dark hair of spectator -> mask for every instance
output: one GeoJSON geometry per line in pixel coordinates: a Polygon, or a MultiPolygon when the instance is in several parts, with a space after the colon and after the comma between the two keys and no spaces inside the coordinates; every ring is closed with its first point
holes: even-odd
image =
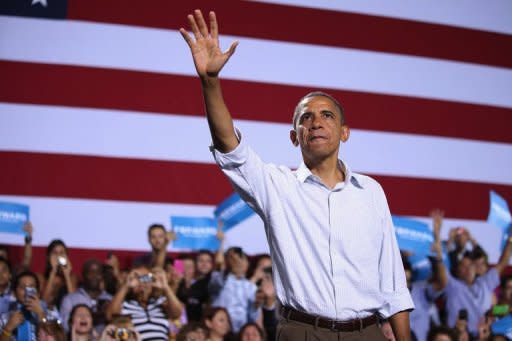
{"type": "Polygon", "coordinates": [[[454,329],[444,326],[437,326],[431,328],[427,336],[427,341],[434,341],[437,335],[444,335],[448,336],[451,340],[452,341],[457,341],[458,339],[458,334],[454,329]]]}
{"type": "Polygon", "coordinates": [[[22,277],[31,277],[34,279],[37,291],[40,292],[40,285],[39,280],[36,274],[30,271],[24,271],[16,275],[12,284],[12,288],[13,292],[18,286],[19,282],[20,281],[22,277]]]}
{"type": "Polygon", "coordinates": [[[506,286],[507,282],[512,280],[512,274],[508,274],[510,275],[503,276],[501,277],[500,282],[500,286],[501,290],[504,290],[506,286]]]}
{"type": "Polygon", "coordinates": [[[92,258],[85,261],[82,267],[82,280],[84,280],[87,273],[93,265],[98,265],[99,269],[102,270],[102,266],[103,264],[98,260],[94,258],[92,258]]]}
{"type": "Polygon", "coordinates": [[[148,236],[149,237],[152,231],[158,229],[162,229],[165,233],[166,231],[165,227],[161,224],[159,224],[155,223],[155,224],[150,225],[147,232],[148,236]]]}
{"type": "Polygon", "coordinates": [[[223,307],[209,307],[203,310],[203,317],[202,322],[205,326],[206,325],[205,321],[207,320],[211,321],[215,316],[218,312],[223,311],[227,316],[230,328],[231,331],[232,329],[232,325],[230,317],[228,311],[223,307]]]}
{"type": "Polygon", "coordinates": [[[55,239],[51,241],[46,250],[46,261],[45,276],[43,276],[47,279],[48,278],[52,268],[50,261],[50,254],[52,253],[53,249],[57,247],[57,246],[61,246],[65,249],[67,254],[67,248],[65,244],[62,240],[58,239],[55,239]]]}
{"type": "Polygon", "coordinates": [[[250,327],[255,327],[258,332],[258,333],[260,336],[261,340],[266,340],[265,334],[264,331],[257,323],[253,322],[249,322],[245,324],[241,327],[241,328],[238,335],[238,340],[241,340],[241,338],[245,330],[250,327]]]}
{"type": "Polygon", "coordinates": [[[197,254],[195,258],[195,262],[197,262],[199,256],[204,255],[208,255],[213,261],[213,256],[211,252],[209,250],[205,249],[200,249],[197,254]]]}
{"type": "Polygon", "coordinates": [[[176,336],[176,341],[188,341],[187,334],[192,332],[196,332],[198,329],[202,329],[207,335],[208,333],[208,328],[204,325],[202,323],[196,322],[189,322],[189,323],[185,325],[181,328],[176,336]]]}
{"type": "Polygon", "coordinates": [[[477,260],[483,257],[484,257],[487,264],[488,260],[488,256],[486,252],[479,246],[478,246],[474,248],[471,254],[472,261],[473,260],[477,260]]]}
{"type": "Polygon", "coordinates": [[[37,327],[38,329],[38,335],[40,330],[43,330],[47,335],[51,336],[57,341],[66,341],[66,335],[64,330],[62,326],[59,321],[55,320],[51,320],[44,323],[39,323],[37,327]]]}
{"type": "Polygon", "coordinates": [[[168,266],[169,265],[175,266],[174,265],[174,258],[167,256],[166,257],[164,263],[164,268],[168,266]]]}

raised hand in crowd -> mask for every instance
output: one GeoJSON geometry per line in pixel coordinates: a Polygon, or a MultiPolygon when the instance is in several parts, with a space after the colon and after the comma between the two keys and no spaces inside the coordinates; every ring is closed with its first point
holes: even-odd
{"type": "Polygon", "coordinates": [[[223,230],[223,222],[220,218],[217,222],[217,228],[216,237],[219,242],[219,247],[215,255],[215,270],[222,271],[226,270],[226,266],[224,252],[224,248],[225,236],[223,230]]]}
{"type": "Polygon", "coordinates": [[[27,222],[23,227],[23,231],[25,232],[24,245],[24,253],[23,260],[22,264],[23,270],[29,270],[31,266],[32,260],[32,244],[33,230],[33,226],[31,222],[27,220],[27,222]]]}

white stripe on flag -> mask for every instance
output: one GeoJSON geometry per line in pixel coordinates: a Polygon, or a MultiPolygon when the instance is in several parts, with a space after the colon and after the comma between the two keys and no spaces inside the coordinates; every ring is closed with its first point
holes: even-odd
{"type": "MultiPolygon", "coordinates": [[[[167,115],[108,110],[0,103],[0,150],[103,156],[112,157],[214,163],[208,148],[211,142],[206,120],[199,116],[167,115]]],[[[359,172],[373,174],[506,184],[512,184],[512,145],[508,144],[460,139],[353,129],[349,142],[341,146],[341,156],[359,172]]],[[[236,124],[249,142],[265,161],[297,168],[300,161],[300,152],[289,141],[290,124],[282,124],[237,120],[236,124]]]]}
{"type": "Polygon", "coordinates": [[[446,0],[441,2],[421,1],[410,1],[351,0],[251,0],[258,2],[331,10],[373,15],[394,18],[448,25],[481,30],[512,34],[512,2],[508,0],[492,0],[488,1],[472,0],[461,2],[457,0],[446,0]]]}
{"type": "MultiPolygon", "coordinates": [[[[225,45],[238,38],[240,44],[236,54],[223,72],[224,78],[306,86],[350,90],[448,100],[508,107],[512,107],[512,98],[509,91],[512,87],[512,70],[504,68],[387,53],[376,52],[256,39],[225,36],[220,39],[225,45]]],[[[76,65],[191,75],[195,75],[189,52],[179,32],[170,30],[143,28],[130,26],[81,22],[68,20],[64,21],[21,18],[0,16],[0,59],[57,64],[76,65]]]]}

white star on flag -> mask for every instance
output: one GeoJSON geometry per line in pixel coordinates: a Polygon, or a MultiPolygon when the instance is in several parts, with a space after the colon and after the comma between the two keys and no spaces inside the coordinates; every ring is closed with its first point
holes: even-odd
{"type": "Polygon", "coordinates": [[[32,6],[38,3],[40,3],[42,6],[47,7],[47,0],[32,0],[32,4],[31,4],[32,6]]]}

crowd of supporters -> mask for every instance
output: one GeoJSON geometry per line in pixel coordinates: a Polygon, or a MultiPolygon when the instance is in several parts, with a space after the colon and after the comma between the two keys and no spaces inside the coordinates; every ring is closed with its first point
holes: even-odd
{"type": "MultiPolygon", "coordinates": [[[[47,247],[44,273],[32,272],[32,226],[29,222],[25,227],[26,234],[23,261],[19,264],[11,264],[6,247],[0,248],[0,340],[244,340],[275,340],[278,321],[281,317],[272,279],[272,263],[268,254],[250,258],[241,248],[234,247],[224,250],[222,232],[217,233],[221,248],[214,254],[207,250],[184,254],[173,258],[169,257],[168,248],[176,236],[162,225],[156,223],[148,228],[147,237],[152,250],[143,256],[134,258],[130,268],[122,268],[114,252],[102,261],[90,257],[80,269],[73,268],[65,243],[61,240],[53,240],[47,247]]],[[[492,335],[491,323],[510,315],[512,306],[512,276],[506,272],[512,248],[512,238],[503,248],[502,254],[497,264],[490,266],[485,251],[464,227],[451,228],[447,241],[440,240],[443,213],[438,210],[432,212],[434,241],[430,258],[430,277],[418,279],[415,270],[408,261],[411,252],[403,252],[403,261],[409,288],[416,307],[410,316],[413,339],[421,341],[507,340],[506,335],[492,335]]],[[[394,339],[389,323],[384,320],[380,323],[383,334],[390,340],[394,339]]]]}

